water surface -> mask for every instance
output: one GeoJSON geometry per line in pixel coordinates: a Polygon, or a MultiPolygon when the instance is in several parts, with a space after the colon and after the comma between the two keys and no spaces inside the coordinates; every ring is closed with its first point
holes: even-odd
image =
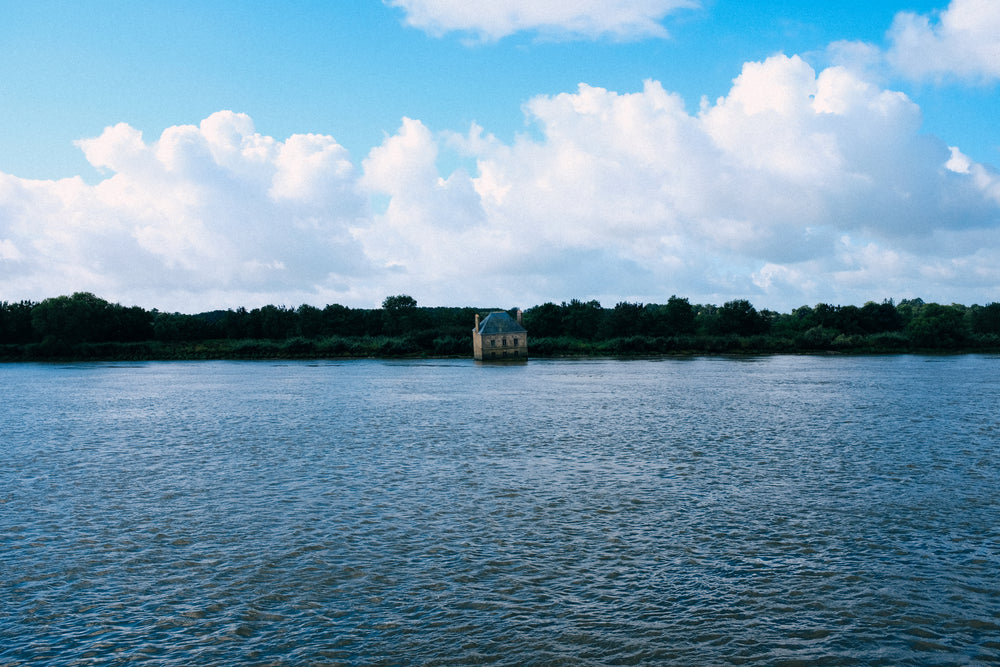
{"type": "Polygon", "coordinates": [[[501,367],[458,361],[271,363],[208,362],[0,366],[0,664],[221,664],[442,665],[769,664],[951,664],[1000,662],[1000,357],[775,357],[743,359],[544,361],[501,367]]]}

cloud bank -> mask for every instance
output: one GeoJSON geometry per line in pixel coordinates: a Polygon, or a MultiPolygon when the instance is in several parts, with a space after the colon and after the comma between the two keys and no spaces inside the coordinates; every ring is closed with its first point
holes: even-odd
{"type": "Polygon", "coordinates": [[[952,78],[988,82],[1000,80],[1000,3],[995,0],[953,0],[948,8],[934,18],[907,12],[898,14],[889,33],[891,47],[887,55],[889,62],[900,72],[914,79],[943,79],[952,78]]]}
{"type": "Polygon", "coordinates": [[[130,297],[155,306],[157,297],[180,306],[190,297],[195,307],[209,295],[290,292],[336,282],[342,271],[354,277],[364,275],[364,258],[349,231],[355,220],[368,216],[367,200],[357,189],[357,173],[345,150],[328,136],[294,135],[283,142],[255,133],[250,117],[222,110],[197,125],[168,127],[157,141],[147,144],[138,131],[124,123],[108,128],[98,137],[76,142],[90,163],[110,175],[94,186],[78,178],[55,181],[31,181],[0,174],[0,238],[5,249],[0,267],[0,286],[5,297],[22,294],[50,296],[80,290],[130,297]]]}
{"type": "Polygon", "coordinates": [[[576,0],[572,2],[557,0],[508,0],[504,2],[485,0],[391,0],[387,3],[404,11],[406,24],[436,36],[452,32],[470,34],[482,41],[495,41],[522,31],[535,32],[552,37],[589,38],[609,37],[624,40],[668,36],[661,20],[679,9],[696,7],[700,4],[692,0],[576,0]]]}
{"type": "Polygon", "coordinates": [[[153,142],[125,123],[108,128],[99,136],[77,142],[87,159],[106,176],[94,185],[79,178],[42,182],[0,174],[0,299],[41,298],[85,289],[121,302],[186,312],[264,303],[375,306],[388,294],[409,293],[424,305],[529,305],[572,298],[665,302],[672,293],[713,304],[745,296],[759,306],[785,310],[822,301],[842,304],[916,296],[943,301],[990,302],[1000,291],[1000,174],[920,130],[921,109],[902,93],[882,88],[843,66],[817,71],[799,57],[778,56],[745,65],[726,95],[690,114],[681,98],[650,79],[639,92],[619,93],[582,84],[573,92],[533,98],[523,108],[533,130],[506,144],[476,125],[464,132],[433,131],[418,119],[404,119],[397,131],[358,161],[330,136],[301,134],[282,140],[260,135],[247,115],[221,110],[195,126],[170,126],[153,142]],[[458,155],[468,168],[441,173],[443,153],[458,155]]]}

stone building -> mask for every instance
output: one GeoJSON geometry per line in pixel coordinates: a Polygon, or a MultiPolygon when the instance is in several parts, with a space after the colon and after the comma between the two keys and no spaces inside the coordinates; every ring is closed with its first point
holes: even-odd
{"type": "Polygon", "coordinates": [[[518,309],[516,322],[507,312],[492,312],[481,321],[476,313],[473,335],[474,359],[485,361],[499,361],[526,360],[528,355],[527,332],[522,323],[521,311],[518,309]]]}

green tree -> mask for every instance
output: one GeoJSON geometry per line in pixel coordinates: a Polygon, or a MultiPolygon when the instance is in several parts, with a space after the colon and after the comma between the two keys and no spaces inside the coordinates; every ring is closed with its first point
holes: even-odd
{"type": "Polygon", "coordinates": [[[261,338],[275,340],[286,339],[295,335],[297,324],[297,317],[295,311],[284,306],[267,305],[251,311],[250,316],[253,338],[261,338]]]}
{"type": "Polygon", "coordinates": [[[993,302],[983,306],[974,306],[970,308],[967,316],[969,320],[971,331],[977,334],[995,334],[1000,335],[1000,303],[993,302]]]}
{"type": "Polygon", "coordinates": [[[394,296],[388,296],[382,301],[383,321],[383,331],[389,335],[398,335],[420,328],[417,305],[417,301],[413,297],[406,295],[398,295],[394,296]]]}
{"type": "Polygon", "coordinates": [[[565,335],[582,340],[592,340],[597,338],[603,327],[604,311],[597,299],[585,302],[573,298],[569,304],[563,303],[562,308],[562,324],[565,335]]]}
{"type": "Polygon", "coordinates": [[[837,312],[838,308],[829,304],[823,303],[818,303],[813,309],[813,315],[815,319],[814,326],[820,326],[827,329],[839,329],[839,320],[837,312]]]}
{"type": "Polygon", "coordinates": [[[920,314],[927,304],[920,298],[906,299],[901,300],[896,309],[901,319],[904,328],[908,327],[911,321],[920,314]]]}
{"type": "Polygon", "coordinates": [[[842,334],[851,335],[855,335],[863,333],[860,321],[861,319],[861,310],[857,307],[853,305],[847,305],[836,308],[836,327],[842,334]]]}
{"type": "Polygon", "coordinates": [[[21,301],[16,303],[0,302],[0,343],[7,344],[19,344],[31,342],[34,337],[34,332],[32,326],[32,311],[36,304],[30,301],[21,301]]]}
{"type": "Polygon", "coordinates": [[[153,333],[155,340],[164,341],[190,341],[201,340],[205,338],[196,326],[197,320],[193,316],[177,313],[156,313],[153,322],[153,333]]]}
{"type": "Polygon", "coordinates": [[[964,314],[961,309],[951,306],[946,306],[935,303],[924,304],[919,313],[907,324],[907,331],[912,343],[918,347],[936,349],[953,349],[961,347],[967,341],[967,334],[964,318],[964,314]]]}
{"type": "Polygon", "coordinates": [[[563,335],[562,320],[562,309],[557,305],[551,302],[547,302],[533,307],[524,312],[523,317],[525,327],[533,338],[548,338],[563,335]]]}
{"type": "Polygon", "coordinates": [[[118,304],[111,304],[107,311],[108,321],[107,340],[118,342],[135,342],[151,340],[154,336],[153,321],[155,314],[147,311],[139,306],[125,307],[118,304]]]}
{"type": "Polygon", "coordinates": [[[645,310],[643,304],[639,303],[619,302],[607,315],[605,319],[605,328],[602,338],[615,338],[640,335],[643,331],[645,322],[644,314],[645,310]]]}
{"type": "Polygon", "coordinates": [[[696,332],[701,335],[707,335],[716,333],[719,307],[713,304],[699,304],[694,306],[695,314],[696,332]]]}
{"type": "Polygon", "coordinates": [[[797,308],[786,314],[778,314],[772,325],[772,333],[781,336],[794,337],[802,334],[818,325],[816,316],[812,308],[806,305],[797,308]]]}
{"type": "MultiPolygon", "coordinates": [[[[366,334],[364,311],[354,310],[340,304],[329,304],[322,310],[322,324],[321,331],[323,336],[362,336],[366,334]]],[[[378,328],[381,329],[381,323],[378,328]]]]}
{"type": "Polygon", "coordinates": [[[663,322],[666,335],[681,335],[694,333],[696,326],[696,313],[687,298],[682,298],[672,295],[663,309],[663,322]]]}
{"type": "Polygon", "coordinates": [[[859,311],[859,326],[864,333],[870,334],[901,330],[903,326],[902,318],[891,301],[887,300],[879,304],[869,301],[859,311]]]}
{"type": "Polygon", "coordinates": [[[37,336],[42,339],[50,338],[70,343],[102,341],[109,340],[108,326],[110,306],[108,302],[88,292],[78,292],[70,296],[61,296],[43,300],[32,309],[32,326],[37,336]]]}
{"type": "Polygon", "coordinates": [[[742,336],[747,336],[766,333],[770,323],[760,314],[748,300],[742,299],[727,302],[719,309],[716,324],[716,332],[723,334],[734,334],[742,336]]]}
{"type": "Polygon", "coordinates": [[[826,350],[832,348],[833,342],[838,336],[836,330],[817,325],[797,335],[795,338],[796,345],[803,349],[810,350],[826,350]]]}
{"type": "Polygon", "coordinates": [[[297,329],[298,335],[308,339],[313,339],[317,338],[321,335],[323,327],[323,314],[321,310],[313,306],[307,304],[303,304],[296,310],[297,320],[297,329]]]}
{"type": "Polygon", "coordinates": [[[382,303],[382,308],[391,314],[404,313],[409,312],[417,308],[417,302],[413,297],[406,295],[397,295],[395,296],[387,296],[382,303]]]}

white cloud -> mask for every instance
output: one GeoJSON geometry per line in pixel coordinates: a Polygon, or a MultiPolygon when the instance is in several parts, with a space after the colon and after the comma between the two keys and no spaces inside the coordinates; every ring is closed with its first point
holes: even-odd
{"type": "Polygon", "coordinates": [[[921,110],[902,93],[883,89],[840,66],[817,73],[799,57],[777,56],[761,63],[748,63],[727,96],[689,115],[681,99],[650,80],[641,92],[622,94],[581,84],[577,92],[529,100],[524,109],[538,131],[506,145],[474,125],[467,136],[435,137],[418,121],[408,121],[365,161],[365,182],[390,196],[389,209],[362,238],[367,253],[401,268],[401,283],[449,285],[436,298],[449,302],[482,302],[481,294],[507,293],[524,300],[586,296],[614,300],[628,294],[655,301],[676,292],[703,299],[753,295],[767,303],[790,306],[826,298],[857,302],[891,296],[923,284],[943,291],[947,274],[957,284],[959,273],[917,271],[913,267],[947,267],[963,256],[974,273],[998,255],[997,242],[985,241],[1000,223],[996,174],[987,167],[962,160],[945,143],[920,133],[921,110]],[[433,166],[441,145],[476,156],[473,200],[461,171],[444,180],[433,166]],[[446,184],[461,184],[462,198],[446,199],[446,184]],[[466,280],[472,275],[484,276],[485,285],[466,280]]]}
{"type": "Polygon", "coordinates": [[[663,302],[673,293],[715,304],[745,296],[761,307],[784,309],[820,301],[847,303],[911,296],[967,302],[995,300],[1000,284],[1000,174],[921,130],[921,111],[913,101],[839,65],[816,73],[802,58],[779,56],[746,65],[728,94],[689,113],[682,99],[651,80],[639,91],[623,94],[583,84],[573,93],[535,97],[523,107],[534,130],[505,143],[475,125],[465,134],[435,131],[410,118],[356,165],[332,137],[302,134],[282,140],[257,134],[249,117],[231,112],[215,113],[198,125],[170,127],[151,143],[129,125],[110,126],[101,136],[78,142],[88,159],[108,173],[96,186],[80,180],[32,181],[0,174],[0,294],[4,298],[40,298],[87,289],[110,299],[190,312],[215,307],[301,302],[375,306],[388,294],[408,293],[424,305],[531,305],[549,300],[598,298],[608,306],[623,298],[663,302]],[[454,150],[476,168],[441,174],[439,157],[454,150]],[[386,203],[372,211],[367,199],[386,203]]]}
{"type": "Polygon", "coordinates": [[[199,126],[168,127],[156,142],[146,143],[140,132],[123,123],[106,129],[100,136],[77,142],[90,163],[112,174],[92,187],[78,178],[59,181],[31,181],[4,175],[0,181],[0,239],[4,239],[0,286],[38,297],[84,290],[139,300],[161,308],[182,307],[184,302],[202,302],[201,295],[216,292],[251,296],[257,292],[314,294],[338,283],[341,273],[358,274],[366,264],[348,229],[369,216],[366,200],[356,187],[357,173],[346,152],[330,137],[297,134],[282,142],[256,134],[249,116],[223,111],[210,116],[199,126]]]}
{"type": "Polygon", "coordinates": [[[12,241],[5,239],[0,239],[0,261],[4,261],[17,262],[23,260],[23,255],[12,241]]]}
{"type": "Polygon", "coordinates": [[[414,285],[434,285],[433,289],[442,295],[459,285],[469,287],[469,277],[476,273],[476,263],[484,251],[484,240],[497,237],[496,231],[484,228],[485,219],[479,197],[468,174],[460,170],[445,178],[440,176],[435,162],[439,152],[438,139],[419,121],[405,118],[398,133],[386,139],[381,146],[374,148],[363,162],[362,184],[372,193],[390,197],[385,212],[374,216],[370,226],[355,231],[368,257],[386,272],[384,278],[387,282],[386,293],[411,292],[414,285]]]}
{"type": "Polygon", "coordinates": [[[889,33],[891,46],[887,55],[889,61],[897,70],[914,79],[938,79],[954,77],[967,80],[994,81],[1000,78],[1000,3],[995,0],[952,0],[947,9],[936,15],[929,16],[906,12],[897,15],[889,33]]]}
{"type": "Polygon", "coordinates": [[[452,32],[471,34],[484,41],[494,41],[521,31],[535,32],[551,36],[565,36],[577,38],[594,38],[607,36],[622,40],[668,36],[662,22],[666,16],[680,9],[700,6],[693,0],[576,0],[570,3],[559,0],[507,0],[500,2],[489,0],[388,0],[388,4],[404,9],[407,24],[437,36],[452,32]]]}
{"type": "Polygon", "coordinates": [[[843,67],[861,74],[868,79],[874,79],[884,67],[884,55],[881,49],[876,45],[860,41],[838,40],[827,46],[826,53],[828,61],[833,65],[843,67]]]}

